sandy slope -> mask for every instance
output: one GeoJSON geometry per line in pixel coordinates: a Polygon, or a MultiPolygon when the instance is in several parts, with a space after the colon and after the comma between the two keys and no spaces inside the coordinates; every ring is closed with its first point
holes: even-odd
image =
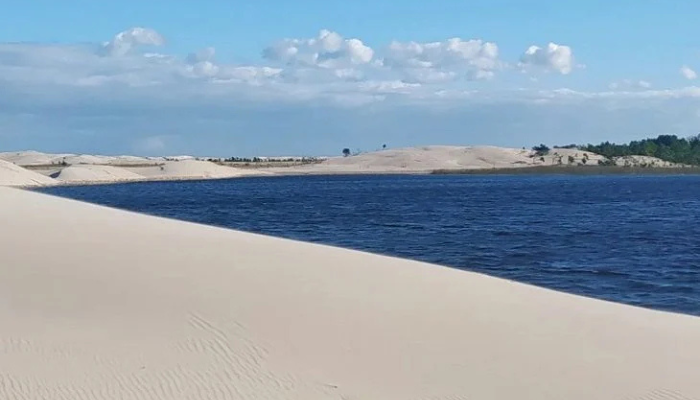
{"type": "Polygon", "coordinates": [[[50,154],[33,151],[24,151],[22,152],[4,152],[0,153],[0,160],[1,160],[16,164],[20,166],[37,165],[43,165],[60,162],[63,157],[73,156],[70,154],[50,154]]]}
{"type": "Polygon", "coordinates": [[[143,216],[9,188],[0,188],[0,399],[45,399],[298,399],[403,400],[432,399],[576,400],[699,399],[698,368],[700,364],[700,319],[596,301],[437,266],[143,216]]]}
{"type": "Polygon", "coordinates": [[[636,155],[631,156],[619,157],[615,159],[616,165],[620,166],[637,167],[644,166],[648,167],[650,166],[659,168],[666,168],[681,167],[684,165],[665,161],[655,157],[636,155]]]}
{"type": "Polygon", "coordinates": [[[254,175],[264,175],[268,173],[255,170],[248,170],[218,165],[209,161],[189,160],[183,160],[181,161],[165,161],[163,165],[152,167],[124,167],[129,171],[146,177],[150,179],[174,180],[181,179],[218,179],[254,175]]]}
{"type": "Polygon", "coordinates": [[[0,186],[21,186],[25,187],[30,186],[40,186],[56,184],[55,180],[51,179],[51,178],[23,168],[8,162],[0,160],[0,186]]]}
{"type": "Polygon", "coordinates": [[[73,165],[62,169],[53,175],[52,177],[64,183],[107,183],[143,180],[147,179],[143,176],[122,168],[102,165],[73,165]]]}
{"type": "MultiPolygon", "coordinates": [[[[573,166],[596,166],[605,158],[597,154],[576,149],[553,148],[547,155],[537,155],[532,150],[489,146],[427,146],[395,149],[373,152],[350,157],[332,157],[321,163],[294,167],[279,167],[251,169],[237,169],[216,165],[188,156],[152,157],[51,154],[32,152],[0,153],[0,160],[6,160],[19,165],[44,165],[65,163],[73,165],[107,165],[115,167],[126,167],[133,172],[151,179],[166,180],[189,179],[212,179],[254,175],[277,174],[358,174],[399,173],[427,173],[437,170],[447,170],[509,168],[568,165],[573,166]]],[[[648,156],[630,156],[617,159],[616,163],[620,166],[636,166],[673,167],[677,165],[648,156]]],[[[39,171],[47,175],[55,174],[55,169],[39,171]]]]}
{"type": "Polygon", "coordinates": [[[163,161],[163,158],[154,158],[131,156],[114,156],[94,155],[84,154],[80,155],[76,154],[52,154],[33,151],[23,151],[21,152],[8,152],[0,153],[0,160],[11,162],[20,166],[30,166],[56,164],[64,162],[71,165],[82,164],[106,164],[119,165],[157,163],[163,161]]]}
{"type": "Polygon", "coordinates": [[[439,170],[486,169],[501,168],[517,168],[554,165],[598,165],[598,160],[604,157],[593,153],[572,149],[553,149],[548,155],[538,156],[531,150],[488,146],[425,146],[387,150],[369,153],[348,157],[333,157],[322,163],[300,167],[286,168],[275,168],[269,169],[277,173],[307,174],[340,173],[426,173],[439,170]]]}

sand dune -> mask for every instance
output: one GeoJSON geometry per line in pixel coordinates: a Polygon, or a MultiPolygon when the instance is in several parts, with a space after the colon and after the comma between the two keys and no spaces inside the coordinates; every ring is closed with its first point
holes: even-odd
{"type": "Polygon", "coordinates": [[[697,375],[700,362],[700,318],[659,312],[588,299],[432,265],[133,214],[15,189],[0,188],[0,355],[0,398],[14,400],[79,399],[289,399],[436,400],[477,399],[566,400],[615,399],[700,399],[697,375]]]}
{"type": "Polygon", "coordinates": [[[0,153],[0,160],[6,161],[21,166],[46,165],[59,162],[64,157],[73,156],[70,154],[50,154],[33,151],[24,151],[22,152],[6,152],[0,153]]]}
{"type": "Polygon", "coordinates": [[[634,155],[630,156],[619,157],[615,159],[616,165],[621,166],[637,167],[644,166],[650,167],[665,168],[681,167],[684,165],[662,160],[658,158],[649,156],[634,155]]]}
{"type": "MultiPolygon", "coordinates": [[[[543,166],[596,166],[607,159],[600,155],[575,149],[554,148],[547,155],[540,155],[531,150],[488,146],[465,147],[461,146],[427,146],[387,150],[346,157],[332,157],[320,163],[291,167],[235,168],[195,159],[190,156],[158,157],[114,156],[59,154],[50,154],[31,152],[0,153],[0,160],[5,160],[21,166],[32,166],[34,171],[47,176],[54,176],[59,179],[52,183],[104,183],[143,180],[217,179],[261,175],[346,174],[417,173],[428,173],[438,170],[466,170],[520,168],[543,166]],[[45,169],[36,169],[42,165],[45,169]]],[[[629,156],[615,159],[617,166],[679,167],[679,165],[646,156],[629,156]]]]}
{"type": "Polygon", "coordinates": [[[22,187],[37,186],[42,186],[56,184],[56,181],[51,178],[23,168],[8,162],[0,160],[0,186],[18,186],[22,187]]]}
{"type": "Polygon", "coordinates": [[[33,151],[25,151],[21,152],[10,152],[0,153],[0,160],[7,161],[22,166],[29,166],[46,165],[66,163],[71,165],[84,164],[92,164],[103,165],[110,164],[115,165],[142,164],[155,163],[165,161],[162,157],[117,156],[92,155],[86,154],[52,154],[33,151]]]}
{"type": "Polygon", "coordinates": [[[224,166],[205,161],[196,160],[189,156],[165,157],[101,156],[61,154],[48,154],[36,152],[17,152],[15,153],[0,153],[0,160],[3,164],[0,170],[0,186],[28,186],[37,185],[115,183],[142,180],[178,180],[201,179],[221,179],[247,176],[268,175],[273,173],[256,169],[243,169],[224,166]],[[20,166],[32,167],[31,171],[20,166]]]}
{"type": "Polygon", "coordinates": [[[125,169],[117,167],[100,165],[73,165],[62,169],[51,176],[64,183],[109,183],[129,181],[145,180],[145,177],[125,169]]]}
{"type": "Polygon", "coordinates": [[[269,174],[263,171],[242,169],[223,166],[207,161],[191,160],[186,159],[181,161],[166,161],[161,166],[147,167],[125,167],[127,170],[153,180],[202,179],[217,179],[269,174]]]}
{"type": "Polygon", "coordinates": [[[521,168],[537,166],[566,165],[598,165],[598,161],[605,158],[597,154],[574,149],[554,149],[545,155],[539,156],[533,150],[487,146],[425,146],[387,150],[346,157],[333,157],[322,163],[290,168],[275,168],[270,170],[279,173],[399,173],[405,172],[426,173],[438,170],[453,170],[507,168],[521,168]]]}
{"type": "Polygon", "coordinates": [[[330,159],[320,165],[329,167],[352,168],[360,170],[371,170],[376,169],[430,171],[438,169],[466,169],[504,167],[516,167],[534,163],[530,157],[531,151],[519,149],[483,146],[478,147],[437,146],[422,147],[391,150],[362,154],[357,156],[347,157],[338,157],[330,159]]]}

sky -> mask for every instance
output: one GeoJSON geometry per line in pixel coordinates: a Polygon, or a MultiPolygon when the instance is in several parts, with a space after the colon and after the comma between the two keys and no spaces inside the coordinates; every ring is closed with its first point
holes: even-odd
{"type": "Polygon", "coordinates": [[[524,147],[605,141],[622,142],[661,134],[694,135],[700,131],[700,28],[696,23],[700,2],[688,0],[548,1],[544,0],[438,1],[404,0],[400,2],[315,0],[249,2],[214,0],[187,1],[1,0],[3,21],[0,25],[0,151],[36,150],[49,152],[154,155],[244,156],[263,155],[337,155],[345,147],[360,151],[437,144],[524,147]]]}

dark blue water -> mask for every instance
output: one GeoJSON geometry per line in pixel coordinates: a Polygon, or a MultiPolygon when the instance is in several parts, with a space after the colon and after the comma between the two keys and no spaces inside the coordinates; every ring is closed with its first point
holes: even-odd
{"type": "Polygon", "coordinates": [[[150,214],[421,260],[489,274],[579,294],[653,308],[700,315],[700,176],[687,176],[337,176],[333,177],[285,177],[203,181],[139,183],[105,186],[59,187],[42,190],[53,194],[150,214]]]}

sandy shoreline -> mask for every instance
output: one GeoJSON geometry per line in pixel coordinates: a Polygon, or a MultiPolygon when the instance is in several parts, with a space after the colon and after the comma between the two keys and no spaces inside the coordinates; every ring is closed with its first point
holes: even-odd
{"type": "Polygon", "coordinates": [[[267,163],[265,168],[234,166],[186,156],[170,157],[101,156],[89,155],[51,154],[32,152],[0,153],[0,186],[15,186],[24,187],[58,185],[76,185],[152,181],[167,181],[235,178],[253,176],[326,175],[457,174],[483,174],[560,173],[575,174],[628,173],[636,171],[655,174],[696,173],[697,168],[689,168],[645,156],[629,156],[615,160],[616,166],[608,167],[597,164],[610,161],[599,155],[575,149],[555,149],[544,155],[539,155],[531,150],[488,146],[427,146],[423,147],[387,150],[347,157],[332,157],[313,163],[275,167],[273,163],[267,163]]]}
{"type": "Polygon", "coordinates": [[[0,399],[69,399],[483,399],[692,399],[700,396],[696,373],[700,360],[700,318],[633,307],[561,293],[472,273],[416,262],[136,214],[22,190],[0,187],[0,275],[0,399]]]}

